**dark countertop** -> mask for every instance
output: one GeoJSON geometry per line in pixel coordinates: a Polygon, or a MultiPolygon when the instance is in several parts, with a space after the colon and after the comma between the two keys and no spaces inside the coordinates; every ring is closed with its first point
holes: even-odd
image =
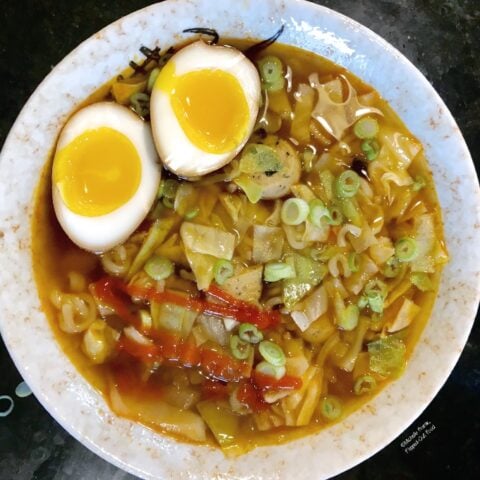
{"type": "MultiPolygon", "coordinates": [[[[440,94],[454,115],[464,135],[478,169],[480,158],[480,3],[476,0],[325,0],[316,2],[340,11],[372,29],[394,45],[422,71],[440,94]]],[[[445,385],[432,403],[414,424],[382,451],[364,463],[335,478],[339,480],[412,479],[480,479],[480,325],[478,319],[458,364],[445,385]],[[404,440],[415,433],[429,432],[414,450],[408,451],[404,440]]],[[[6,0],[0,9],[0,104],[2,111],[0,119],[0,146],[4,141],[9,129],[26,100],[50,69],[83,40],[117,18],[154,2],[139,0],[84,0],[73,2],[62,0],[6,0]]],[[[67,434],[39,404],[33,396],[17,399],[14,392],[21,379],[0,339],[0,363],[3,372],[0,378],[0,395],[9,395],[16,400],[14,410],[7,418],[0,418],[0,480],[108,480],[129,480],[135,477],[117,469],[96,456],[67,434]]]]}

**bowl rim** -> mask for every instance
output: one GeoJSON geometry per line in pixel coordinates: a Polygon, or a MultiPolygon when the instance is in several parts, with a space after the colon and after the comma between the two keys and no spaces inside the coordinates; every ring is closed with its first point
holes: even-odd
{"type": "MultiPolygon", "coordinates": [[[[343,25],[347,33],[342,32],[351,40],[348,31],[363,34],[368,41],[380,48],[387,56],[393,58],[430,93],[435,104],[442,109],[440,121],[457,127],[452,136],[459,151],[463,153],[463,167],[470,178],[465,180],[474,195],[475,222],[480,225],[480,191],[474,166],[466,145],[450,112],[433,88],[415,66],[396,49],[368,28],[345,16],[328,8],[301,0],[269,0],[268,5],[276,9],[286,6],[292,10],[299,9],[310,14],[316,19],[323,16],[334,21],[336,26],[343,25]]],[[[64,69],[71,67],[72,63],[97,41],[101,42],[108,38],[120,25],[149,17],[151,13],[191,4],[188,0],[169,0],[143,8],[119,19],[85,40],[61,61],[45,78],[29,98],[19,115],[5,141],[0,158],[0,171],[2,171],[9,152],[15,147],[20,126],[44,88],[64,69]]],[[[0,321],[1,331],[7,348],[19,371],[29,384],[37,398],[47,411],[74,437],[104,459],[131,473],[149,478],[153,478],[148,471],[143,471],[128,461],[123,461],[71,423],[60,413],[57,405],[53,404],[49,395],[36,379],[28,365],[17,356],[17,349],[14,345],[11,327],[2,317],[0,321]]],[[[448,361],[444,361],[445,371],[438,378],[434,386],[426,393],[421,406],[417,406],[415,412],[406,418],[388,437],[368,448],[362,453],[344,461],[341,465],[331,469],[329,475],[337,474],[354,466],[382,449],[418,417],[438,392],[443,385],[461,354],[461,349],[450,354],[448,361]]],[[[480,296],[480,277],[478,276],[466,310],[469,318],[462,333],[455,335],[462,347],[466,342],[474,321],[480,296]]],[[[202,10],[208,9],[208,1],[200,0],[193,6],[202,10]]],[[[475,257],[471,262],[477,262],[473,267],[480,272],[479,258],[475,257]]],[[[285,19],[289,25],[294,25],[294,18],[285,19]]],[[[0,304],[6,301],[4,297],[0,297],[0,304]]],[[[478,231],[473,239],[480,239],[478,231]]],[[[348,41],[343,47],[350,49],[348,41]]],[[[0,209],[0,217],[5,213],[0,209]]],[[[0,225],[6,224],[3,218],[0,225]]],[[[272,19],[272,25],[278,23],[272,19]]],[[[125,58],[125,64],[131,58],[125,58]]],[[[165,446],[166,451],[172,446],[165,446]]],[[[233,3],[233,0],[224,3],[233,3]]]]}

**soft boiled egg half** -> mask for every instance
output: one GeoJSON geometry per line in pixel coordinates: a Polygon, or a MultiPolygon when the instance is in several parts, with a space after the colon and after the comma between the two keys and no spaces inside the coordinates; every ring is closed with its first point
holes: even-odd
{"type": "Polygon", "coordinates": [[[252,131],[257,117],[261,96],[261,86],[258,72],[254,65],[238,50],[230,47],[209,45],[200,40],[180,49],[167,63],[161,71],[154,85],[150,105],[152,131],[157,149],[163,164],[173,173],[188,178],[198,177],[220,168],[232,160],[244,146],[252,131]]]}
{"type": "Polygon", "coordinates": [[[74,114],[66,124],[59,138],[53,162],[52,179],[52,190],[54,209],[61,226],[74,243],[87,250],[95,252],[103,252],[124,241],[132,234],[146,216],[156,196],[160,179],[160,171],[149,125],[127,108],[111,102],[101,102],[86,107],[74,114]]]}

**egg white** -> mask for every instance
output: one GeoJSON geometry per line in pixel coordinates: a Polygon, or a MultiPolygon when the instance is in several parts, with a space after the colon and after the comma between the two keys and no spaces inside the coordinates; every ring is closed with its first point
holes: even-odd
{"type": "Polygon", "coordinates": [[[203,41],[198,41],[182,49],[169,60],[175,67],[175,76],[180,76],[189,72],[204,69],[218,69],[228,72],[238,80],[245,96],[249,112],[249,117],[244,137],[240,143],[235,149],[225,153],[217,154],[206,152],[192,144],[181,127],[172,108],[169,94],[158,88],[153,88],[150,106],[152,131],[157,149],[163,163],[169,170],[180,176],[188,178],[197,177],[221,168],[234,158],[244,146],[251,134],[255,124],[261,98],[261,85],[258,71],[251,61],[241,52],[231,47],[206,45],[203,41]]]}
{"type": "Polygon", "coordinates": [[[136,192],[126,203],[110,213],[92,217],[80,215],[71,211],[64,202],[57,186],[52,181],[52,192],[54,208],[58,220],[64,231],[75,244],[87,250],[99,253],[106,251],[123,242],[133,233],[147,215],[156,196],[161,175],[156,150],[153,142],[149,125],[127,108],[111,102],[100,102],[86,107],[74,114],[66,124],[59,138],[57,145],[57,153],[86,131],[104,127],[113,129],[123,134],[131,141],[139,156],[141,165],[141,176],[140,183],[136,192]]]}

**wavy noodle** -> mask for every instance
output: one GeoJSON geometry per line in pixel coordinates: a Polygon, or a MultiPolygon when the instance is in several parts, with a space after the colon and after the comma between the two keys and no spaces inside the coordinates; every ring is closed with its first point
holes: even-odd
{"type": "Polygon", "coordinates": [[[60,309],[58,320],[60,329],[67,333],[78,333],[86,330],[95,319],[97,314],[97,310],[95,302],[92,296],[89,293],[69,294],[64,293],[60,294],[59,311],[60,309]]]}
{"type": "Polygon", "coordinates": [[[286,235],[287,240],[291,247],[297,250],[301,250],[307,247],[311,243],[302,240],[304,233],[300,231],[297,227],[286,225],[281,225],[286,235]]]}
{"type": "Polygon", "coordinates": [[[103,269],[108,273],[114,276],[121,277],[126,275],[138,250],[138,246],[133,243],[129,242],[128,243],[121,245],[115,247],[102,255],[101,256],[101,261],[103,269]]]}
{"type": "Polygon", "coordinates": [[[344,277],[348,278],[352,273],[349,267],[347,259],[344,254],[335,254],[328,262],[328,269],[331,275],[335,278],[340,275],[339,263],[341,265],[344,277]]]}
{"type": "Polygon", "coordinates": [[[349,233],[355,237],[360,237],[362,230],[361,228],[356,226],[352,224],[345,224],[339,231],[337,235],[337,245],[340,247],[347,247],[346,234],[349,233]]]}

